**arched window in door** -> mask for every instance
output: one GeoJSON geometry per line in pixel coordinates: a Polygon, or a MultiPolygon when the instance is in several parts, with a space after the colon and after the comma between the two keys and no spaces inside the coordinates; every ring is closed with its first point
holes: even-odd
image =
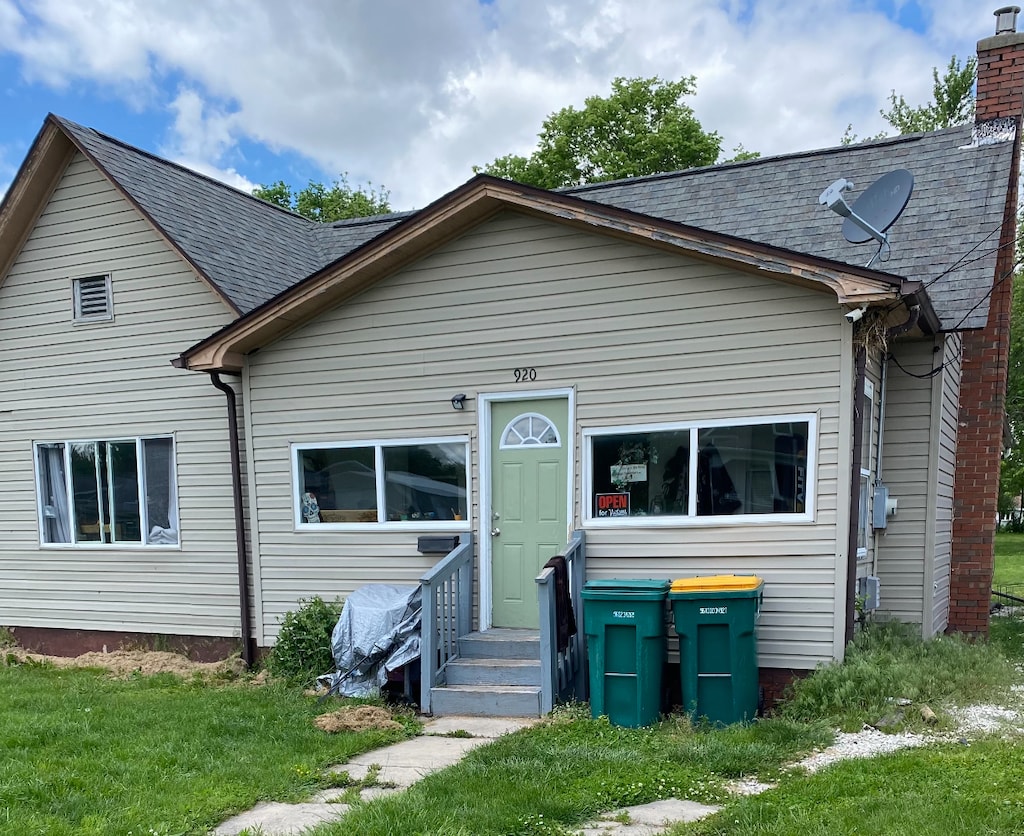
{"type": "Polygon", "coordinates": [[[500,448],[505,449],[532,446],[561,446],[561,440],[557,429],[549,419],[537,413],[525,413],[518,416],[508,423],[501,435],[500,448]]]}

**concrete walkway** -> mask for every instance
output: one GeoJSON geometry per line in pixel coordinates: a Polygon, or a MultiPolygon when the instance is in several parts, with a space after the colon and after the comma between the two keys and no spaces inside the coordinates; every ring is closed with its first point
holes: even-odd
{"type": "MultiPolygon", "coordinates": [[[[533,724],[536,719],[463,717],[439,717],[427,722],[420,736],[358,756],[346,763],[331,768],[336,772],[346,772],[352,781],[362,781],[372,770],[377,769],[376,783],[382,785],[364,788],[359,793],[361,799],[368,800],[405,789],[426,775],[456,763],[469,751],[502,735],[533,724]],[[449,737],[454,732],[467,732],[470,736],[449,737]]],[[[308,801],[295,804],[265,802],[224,822],[211,832],[211,836],[237,836],[247,830],[266,836],[297,836],[309,828],[340,818],[351,806],[337,801],[351,790],[339,788],[319,792],[308,801]]],[[[579,831],[584,836],[652,836],[663,832],[668,825],[684,821],[696,821],[716,812],[718,808],[687,801],[669,799],[606,813],[600,821],[590,822],[579,831]]]]}
{"type": "MultiPolygon", "coordinates": [[[[352,780],[358,782],[365,778],[372,768],[379,767],[375,782],[384,786],[366,788],[360,791],[360,797],[367,800],[404,789],[428,774],[456,763],[469,751],[502,735],[533,724],[535,720],[515,718],[443,717],[427,721],[420,736],[360,755],[346,763],[332,768],[336,772],[346,772],[352,780]],[[466,732],[472,737],[447,737],[454,732],[466,732]]],[[[336,801],[349,791],[343,787],[320,792],[306,802],[295,804],[264,802],[226,821],[211,832],[213,836],[236,836],[248,828],[265,836],[296,836],[308,828],[340,818],[350,806],[336,801]]]]}

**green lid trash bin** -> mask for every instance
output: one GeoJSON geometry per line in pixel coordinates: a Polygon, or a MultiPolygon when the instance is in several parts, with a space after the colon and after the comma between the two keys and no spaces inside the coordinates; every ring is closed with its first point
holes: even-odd
{"type": "Polygon", "coordinates": [[[661,713],[662,675],[666,654],[665,603],[671,581],[642,579],[603,579],[589,581],[582,590],[583,615],[588,651],[590,696],[592,717],[606,715],[614,725],[636,728],[656,723],[661,713]]]}
{"type": "Polygon", "coordinates": [[[764,580],[755,576],[719,575],[681,579],[672,582],[669,598],[679,642],[680,669],[683,706],[694,720],[704,719],[715,724],[728,724],[753,720],[759,703],[757,638],[757,625],[763,597],[764,580]]]}

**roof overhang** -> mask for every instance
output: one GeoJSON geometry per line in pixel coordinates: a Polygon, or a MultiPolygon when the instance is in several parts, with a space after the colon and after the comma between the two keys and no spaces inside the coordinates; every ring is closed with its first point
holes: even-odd
{"type": "Polygon", "coordinates": [[[504,210],[514,210],[632,242],[644,244],[834,294],[839,304],[856,305],[894,302],[902,298],[905,283],[898,277],[741,239],[483,175],[478,176],[361,247],[295,285],[181,354],[174,366],[200,371],[240,372],[246,354],[261,348],[327,309],[338,304],[474,226],[504,210]]]}
{"type": "Polygon", "coordinates": [[[48,119],[39,132],[0,205],[0,284],[5,279],[14,261],[20,252],[65,169],[76,151],[76,147],[67,134],[48,119]]]}

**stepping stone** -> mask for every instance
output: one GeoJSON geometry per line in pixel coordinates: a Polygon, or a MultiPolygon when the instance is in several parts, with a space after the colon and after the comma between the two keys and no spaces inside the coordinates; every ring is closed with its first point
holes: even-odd
{"type": "Polygon", "coordinates": [[[632,806],[608,813],[600,821],[588,823],[581,832],[582,836],[655,836],[664,832],[669,826],[681,822],[696,822],[719,811],[721,807],[702,804],[694,801],[674,799],[665,799],[642,805],[632,806]],[[617,817],[628,817],[627,823],[611,820],[617,817]]]}

